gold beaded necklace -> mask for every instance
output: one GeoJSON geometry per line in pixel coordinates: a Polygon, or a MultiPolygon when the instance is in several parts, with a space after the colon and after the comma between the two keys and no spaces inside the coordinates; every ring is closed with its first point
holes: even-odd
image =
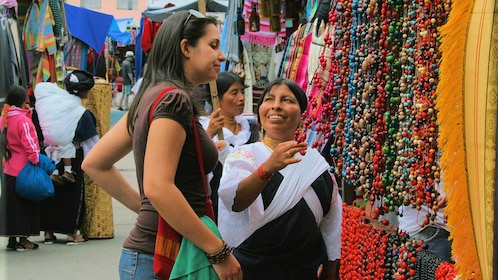
{"type": "Polygon", "coordinates": [[[284,141],[274,139],[267,136],[264,136],[262,140],[263,144],[264,144],[272,150],[274,150],[276,146],[284,141]]]}
{"type": "Polygon", "coordinates": [[[231,117],[225,117],[224,115],[224,122],[227,128],[230,129],[233,125],[233,131],[232,131],[235,136],[237,134],[238,124],[236,121],[235,117],[229,118],[231,117]]]}

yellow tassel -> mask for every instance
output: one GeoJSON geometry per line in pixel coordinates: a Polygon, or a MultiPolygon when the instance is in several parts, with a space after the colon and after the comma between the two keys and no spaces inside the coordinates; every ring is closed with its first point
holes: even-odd
{"type": "Polygon", "coordinates": [[[438,110],[438,123],[440,130],[440,135],[438,139],[438,143],[442,151],[441,164],[443,171],[444,188],[447,194],[448,202],[445,212],[448,218],[448,225],[451,232],[450,239],[453,239],[452,253],[456,262],[455,266],[460,276],[464,279],[481,279],[481,275],[473,226],[468,188],[466,165],[466,155],[464,133],[464,108],[463,87],[465,51],[465,43],[467,39],[467,30],[474,2],[469,0],[453,1],[447,24],[440,28],[442,37],[441,44],[442,57],[440,67],[440,78],[437,89],[436,109],[438,110]]]}

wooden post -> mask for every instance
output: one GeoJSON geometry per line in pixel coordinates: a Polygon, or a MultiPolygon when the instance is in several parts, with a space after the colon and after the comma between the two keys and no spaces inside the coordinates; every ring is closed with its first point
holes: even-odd
{"type": "MultiPolygon", "coordinates": [[[[213,108],[213,112],[219,108],[219,102],[216,81],[213,81],[209,83],[209,84],[211,99],[213,108]]],[[[198,1],[198,11],[204,15],[206,14],[206,8],[205,1],[201,0],[202,1],[198,1]]],[[[217,133],[219,141],[220,140],[224,140],[223,130],[221,128],[217,133]]]]}
{"type": "Polygon", "coordinates": [[[198,0],[198,8],[199,12],[203,14],[204,16],[206,13],[206,7],[205,2],[204,0],[200,0],[199,2],[198,0]]]}

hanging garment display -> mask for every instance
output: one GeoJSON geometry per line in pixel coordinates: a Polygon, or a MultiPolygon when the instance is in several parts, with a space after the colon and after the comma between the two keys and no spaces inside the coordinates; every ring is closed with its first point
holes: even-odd
{"type": "Polygon", "coordinates": [[[57,48],[52,22],[54,22],[53,14],[48,0],[40,1],[40,3],[34,0],[28,8],[26,21],[24,26],[23,39],[27,51],[30,51],[33,58],[31,65],[31,71],[36,83],[49,81],[56,82],[55,67],[55,55],[57,48]]]}
{"type": "Polygon", "coordinates": [[[5,95],[11,85],[15,84],[19,84],[25,87],[30,83],[29,78],[29,70],[24,45],[21,39],[21,30],[17,18],[14,7],[3,6],[2,9],[2,13],[0,16],[0,48],[2,51],[0,55],[0,76],[0,102],[2,102],[5,95]]]}
{"type": "MultiPolygon", "coordinates": [[[[245,32],[243,36],[240,37],[241,41],[246,41],[252,44],[262,45],[267,46],[273,46],[277,37],[285,38],[286,34],[285,19],[281,18],[281,8],[283,5],[283,0],[274,0],[270,2],[279,7],[278,21],[278,26],[272,30],[270,27],[270,18],[266,18],[261,16],[261,11],[258,10],[259,4],[258,0],[244,0],[243,13],[242,15],[245,20],[245,32]],[[251,31],[250,21],[250,17],[253,9],[253,4],[256,8],[256,13],[259,18],[259,31],[251,31]]],[[[277,24],[276,20],[273,25],[277,24]]]]}

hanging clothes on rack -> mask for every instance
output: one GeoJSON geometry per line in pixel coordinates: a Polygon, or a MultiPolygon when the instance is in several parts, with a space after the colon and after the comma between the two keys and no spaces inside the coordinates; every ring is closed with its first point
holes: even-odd
{"type": "Polygon", "coordinates": [[[29,71],[24,46],[21,40],[21,34],[16,12],[16,4],[8,1],[2,1],[0,7],[2,11],[0,18],[0,48],[2,51],[0,54],[0,76],[0,102],[2,102],[5,94],[10,86],[15,85],[20,85],[24,87],[27,87],[29,83],[29,71]]]}
{"type": "Polygon", "coordinates": [[[87,69],[88,62],[87,55],[89,49],[88,45],[87,45],[80,40],[74,37],[72,37],[70,41],[64,46],[65,59],[64,62],[67,67],[73,69],[87,69]]]}
{"type": "Polygon", "coordinates": [[[55,68],[55,55],[57,48],[53,27],[55,22],[52,11],[49,4],[49,0],[42,0],[39,2],[34,0],[28,9],[26,21],[23,33],[23,39],[28,50],[32,56],[31,69],[34,79],[34,84],[47,81],[56,82],[57,80],[55,68]]]}
{"type": "Polygon", "coordinates": [[[224,42],[221,47],[223,51],[227,58],[227,60],[222,63],[222,70],[227,71],[233,72],[235,67],[241,60],[240,54],[239,44],[240,40],[236,28],[236,23],[237,13],[238,9],[241,9],[236,2],[241,2],[239,1],[230,1],[227,15],[224,20],[223,27],[221,33],[221,41],[224,42]]]}
{"type": "Polygon", "coordinates": [[[141,46],[144,52],[148,53],[152,47],[152,42],[155,37],[155,35],[159,29],[162,23],[163,22],[156,22],[152,21],[149,17],[145,16],[144,23],[142,33],[142,37],[141,46]]]}

